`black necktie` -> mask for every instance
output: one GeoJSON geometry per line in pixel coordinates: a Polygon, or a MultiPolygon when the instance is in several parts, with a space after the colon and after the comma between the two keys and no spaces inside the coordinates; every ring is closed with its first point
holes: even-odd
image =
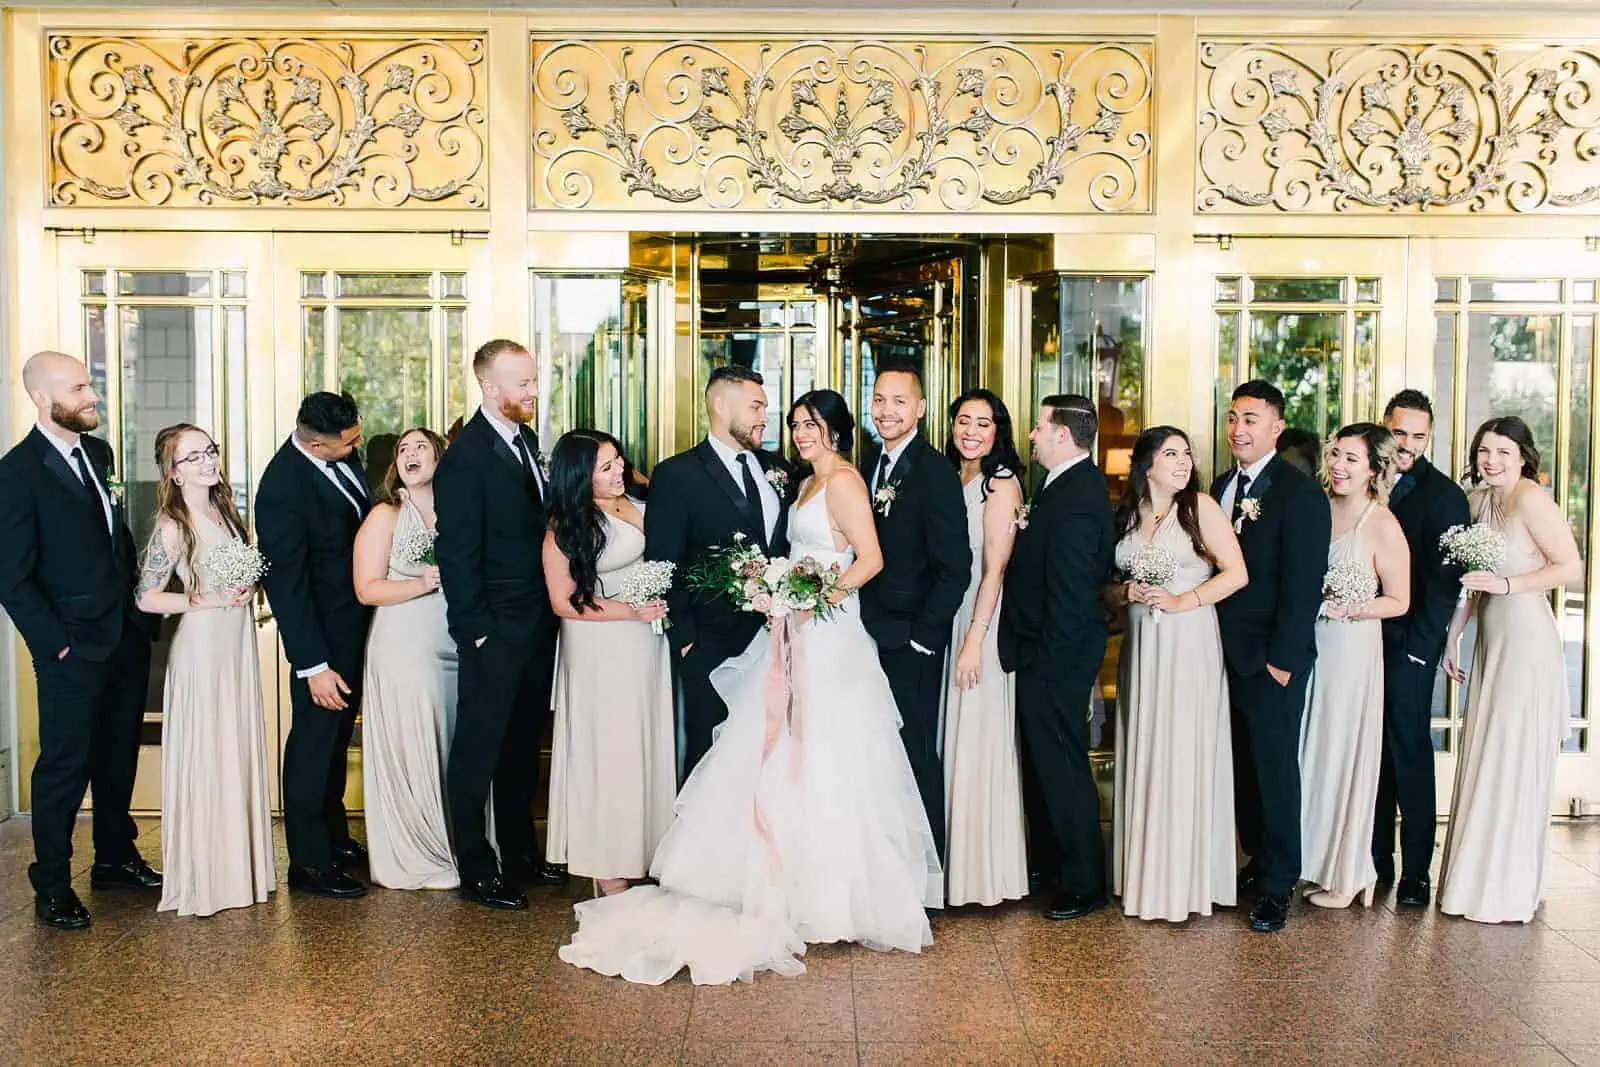
{"type": "Polygon", "coordinates": [[[348,474],[342,464],[338,462],[331,462],[327,465],[334,477],[361,515],[366,516],[366,498],[354,479],[348,474]]]}
{"type": "Polygon", "coordinates": [[[764,510],[758,484],[750,462],[750,453],[742,452],[736,457],[741,469],[743,488],[750,514],[756,525],[763,549],[767,548],[764,510]]]}
{"type": "Polygon", "coordinates": [[[888,453],[884,453],[881,457],[877,476],[874,487],[874,492],[883,487],[886,483],[891,466],[891,460],[888,453]]]}
{"type": "Polygon", "coordinates": [[[81,446],[75,446],[72,450],[72,454],[79,476],[85,487],[96,500],[100,501],[100,495],[81,446]]]}
{"type": "Polygon", "coordinates": [[[1230,521],[1236,524],[1240,522],[1243,512],[1243,503],[1246,498],[1251,481],[1251,477],[1241,470],[1236,481],[1235,498],[1233,502],[1230,521]]]}
{"type": "Polygon", "coordinates": [[[513,439],[515,451],[517,452],[519,460],[527,475],[533,483],[536,494],[542,502],[543,497],[541,484],[536,474],[535,468],[527,442],[520,429],[515,434],[513,439]]]}

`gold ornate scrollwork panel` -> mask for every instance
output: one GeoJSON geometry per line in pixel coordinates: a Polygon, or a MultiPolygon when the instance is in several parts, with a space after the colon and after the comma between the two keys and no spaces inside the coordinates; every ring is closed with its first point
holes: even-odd
{"type": "Polygon", "coordinates": [[[1326,42],[1264,43],[1207,39],[1200,44],[1198,209],[1203,212],[1293,212],[1320,213],[1438,211],[1496,214],[1580,209],[1600,199],[1600,44],[1326,42]]]}
{"type": "Polygon", "coordinates": [[[486,42],[482,36],[291,38],[234,37],[207,39],[72,34],[48,38],[49,203],[78,206],[315,205],[342,207],[486,207],[486,42]]]}
{"type": "Polygon", "coordinates": [[[812,209],[837,207],[913,211],[1141,212],[1151,207],[1152,43],[1123,41],[983,42],[837,41],[534,39],[534,206],[576,209],[812,209]]]}

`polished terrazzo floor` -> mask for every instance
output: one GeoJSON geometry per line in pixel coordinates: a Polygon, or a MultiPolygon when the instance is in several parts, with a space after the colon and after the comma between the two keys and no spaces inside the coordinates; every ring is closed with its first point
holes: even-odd
{"type": "MultiPolygon", "coordinates": [[[[601,1063],[1259,1063],[1600,1064],[1600,822],[1556,827],[1549,901],[1533,926],[1495,929],[1393,907],[1392,896],[1371,912],[1324,913],[1300,904],[1286,934],[1254,936],[1232,910],[1176,927],[1143,924],[1109,911],[1072,924],[1047,924],[1026,905],[943,916],[935,924],[936,945],[921,958],[834,947],[813,952],[808,975],[724,988],[696,988],[682,980],[646,989],[576,970],[556,960],[579,889],[535,891],[529,912],[499,915],[469,907],[448,894],[379,892],[355,903],[311,900],[280,891],[269,904],[204,920],[157,916],[150,897],[80,891],[95,917],[89,932],[64,934],[35,927],[27,883],[28,823],[11,819],[0,833],[0,1063],[601,1063]]],[[[159,856],[158,829],[150,823],[140,844],[149,857],[159,856]]]]}

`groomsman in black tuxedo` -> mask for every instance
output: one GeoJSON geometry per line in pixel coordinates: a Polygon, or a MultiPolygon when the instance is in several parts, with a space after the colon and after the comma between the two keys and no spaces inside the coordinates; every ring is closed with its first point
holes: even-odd
{"type": "Polygon", "coordinates": [[[1431,900],[1430,868],[1437,822],[1434,755],[1431,732],[1432,696],[1452,613],[1461,592],[1461,570],[1445,563],[1439,544],[1441,535],[1452,525],[1467,525],[1472,519],[1464,490],[1426,459],[1434,427],[1431,401],[1419,391],[1407,389],[1395,395],[1386,406],[1385,423],[1396,438],[1400,473],[1387,504],[1400,522],[1410,548],[1412,572],[1411,609],[1404,615],[1384,621],[1385,667],[1384,740],[1372,850],[1380,884],[1393,883],[1396,813],[1401,817],[1401,865],[1397,899],[1401,905],[1425,907],[1431,900]]]}
{"type": "Polygon", "coordinates": [[[256,497],[255,515],[259,546],[270,565],[263,582],[294,677],[291,683],[292,722],[282,762],[284,822],[290,862],[288,887],[323,897],[350,898],[365,895],[365,886],[347,872],[365,861],[365,849],[351,837],[343,801],[349,745],[360,705],[366,638],[372,611],[357,600],[352,574],[354,540],[370,508],[366,476],[356,452],[363,438],[357,403],[348,395],[319,392],[305,397],[298,411],[295,430],[264,469],[256,497]]]}
{"type": "Polygon", "coordinates": [[[877,369],[870,412],[882,446],[866,450],[859,468],[873,496],[876,527],[884,558],[883,571],[859,592],[863,626],[878,645],[880,661],[902,718],[902,737],[941,857],[945,848],[946,826],[944,772],[937,743],[944,678],[944,655],[970,576],[971,558],[962,485],[956,468],[917,430],[927,411],[920,371],[912,365],[886,364],[877,369]]]}
{"type": "Polygon", "coordinates": [[[675,563],[677,572],[667,599],[673,624],[666,633],[676,652],[684,705],[685,748],[682,757],[682,776],[686,778],[709,749],[713,730],[727,717],[727,708],[709,681],[710,672],[724,661],[743,652],[762,625],[761,615],[739,611],[727,598],[689,591],[682,579],[710,550],[729,546],[740,532],[771,557],[788,553],[786,505],[791,501],[793,473],[782,458],[761,448],[767,419],[767,401],[762,376],[748,367],[727,364],[712,371],[705,392],[710,432],[699,446],[659,463],[652,475],[650,505],[646,513],[646,559],[675,563]]]}
{"type": "Polygon", "coordinates": [[[100,425],[99,400],[82,361],[50,351],[34,354],[23,367],[23,385],[38,411],[36,427],[0,460],[0,602],[28,645],[37,678],[40,752],[32,773],[34,861],[29,869],[38,921],[57,929],[82,929],[91,919],[71,885],[72,832],[87,787],[92,786],[94,861],[90,876],[92,888],[161,889],[161,877],[142,859],[134,843],[137,831],[130,814],[154,623],[135,608],[136,553],[118,496],[112,489],[113,450],[102,440],[88,435],[100,425]]]}
{"type": "Polygon", "coordinates": [[[531,427],[538,391],[536,362],[522,345],[504,339],[489,341],[477,350],[472,363],[484,401],[440,461],[435,483],[438,533],[436,551],[449,628],[460,650],[459,700],[445,783],[462,898],[496,909],[525,909],[524,885],[562,885],[566,873],[547,864],[536,836],[533,811],[539,776],[539,745],[550,714],[557,626],[544,581],[541,546],[547,529],[546,488],[538,439],[531,427]],[[486,808],[492,793],[499,862],[487,839],[486,808]]]}
{"type": "Polygon", "coordinates": [[[1249,922],[1259,932],[1276,932],[1287,924],[1289,899],[1299,878],[1301,861],[1301,799],[1298,750],[1307,686],[1316,657],[1315,622],[1319,612],[1330,543],[1331,516],[1327,497],[1315,480],[1278,456],[1275,445],[1285,428],[1283,393],[1269,383],[1254,380],[1236,388],[1226,420],[1235,467],[1214,482],[1211,492],[1233,520],[1249,573],[1249,585],[1217,606],[1229,683],[1234,757],[1236,819],[1241,847],[1251,859],[1239,876],[1240,890],[1258,894],[1249,922]]]}
{"type": "Polygon", "coordinates": [[[1015,673],[1017,715],[1021,726],[1026,810],[1031,820],[1048,820],[1048,832],[1029,835],[1049,852],[1029,859],[1055,879],[1057,892],[1044,914],[1051,919],[1066,920],[1088,915],[1106,905],[1105,847],[1099,826],[1099,799],[1089,760],[1089,704],[1107,645],[1108,626],[1101,597],[1112,567],[1115,537],[1106,481],[1091,458],[1098,422],[1093,402],[1081,395],[1056,395],[1043,400],[1032,436],[1034,460],[1048,472],[1019,528],[1006,574],[997,640],[1002,667],[1015,673]]]}

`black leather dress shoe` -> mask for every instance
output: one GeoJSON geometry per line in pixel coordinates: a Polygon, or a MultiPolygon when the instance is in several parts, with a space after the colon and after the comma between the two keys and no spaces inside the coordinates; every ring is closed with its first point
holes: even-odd
{"type": "Polygon", "coordinates": [[[506,882],[528,887],[537,886],[565,886],[570,878],[565,867],[540,861],[527,861],[519,864],[508,864],[504,878],[506,882]]]}
{"type": "Polygon", "coordinates": [[[290,867],[288,874],[288,885],[290,889],[322,897],[336,899],[350,899],[365,896],[368,888],[359,881],[338,870],[306,867],[290,867]]]}
{"type": "Polygon", "coordinates": [[[332,853],[335,864],[343,868],[362,866],[368,864],[368,853],[361,843],[352,840],[342,844],[336,844],[332,846],[332,853]]]}
{"type": "Polygon", "coordinates": [[[1395,873],[1393,867],[1375,863],[1376,873],[1376,886],[1380,889],[1385,889],[1395,885],[1395,873]]]}
{"type": "Polygon", "coordinates": [[[456,893],[461,899],[499,910],[522,910],[528,908],[528,901],[523,893],[498,876],[470,881],[464,880],[456,893]]]}
{"type": "Polygon", "coordinates": [[[160,890],[163,884],[162,875],[149,866],[143,859],[137,859],[121,864],[111,864],[97,863],[92,866],[90,876],[91,887],[97,890],[112,889],[141,889],[160,890]]]}
{"type": "Polygon", "coordinates": [[[1252,896],[1257,892],[1258,876],[1253,866],[1247,865],[1238,872],[1236,883],[1237,892],[1240,897],[1252,896]]]}
{"type": "Polygon", "coordinates": [[[1104,895],[1096,896],[1068,893],[1063,893],[1054,898],[1044,913],[1046,919],[1059,921],[1079,918],[1090,914],[1107,906],[1107,899],[1104,895]]]}
{"type": "Polygon", "coordinates": [[[1427,877],[1402,876],[1397,887],[1397,903],[1404,906],[1426,908],[1431,903],[1431,883],[1427,877]]]}
{"type": "Polygon", "coordinates": [[[69,889],[59,893],[43,894],[36,897],[36,917],[41,924],[60,930],[75,930],[88,928],[91,923],[90,915],[74,891],[69,889]]]}
{"type": "Polygon", "coordinates": [[[1250,928],[1256,932],[1269,933],[1281,931],[1287,926],[1289,902],[1288,895],[1272,894],[1262,894],[1250,913],[1250,928]]]}

